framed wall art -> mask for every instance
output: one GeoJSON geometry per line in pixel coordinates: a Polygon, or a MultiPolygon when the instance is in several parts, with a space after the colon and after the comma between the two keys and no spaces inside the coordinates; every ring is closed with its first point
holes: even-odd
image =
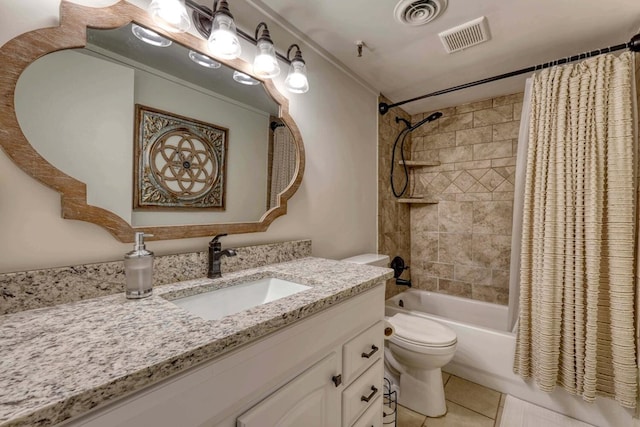
{"type": "Polygon", "coordinates": [[[134,209],[170,209],[174,210],[191,209],[225,210],[226,159],[228,139],[228,129],[141,105],[136,103],[136,117],[134,149],[134,209]]]}

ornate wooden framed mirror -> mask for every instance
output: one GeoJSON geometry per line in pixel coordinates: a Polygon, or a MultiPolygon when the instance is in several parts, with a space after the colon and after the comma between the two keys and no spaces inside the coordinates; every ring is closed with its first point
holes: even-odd
{"type": "MultiPolygon", "coordinates": [[[[304,171],[305,153],[301,135],[288,110],[288,100],[276,88],[271,80],[261,80],[253,75],[250,64],[241,59],[223,60],[219,77],[174,76],[155,67],[154,63],[175,63],[160,57],[143,61],[135,49],[128,55],[115,48],[109,52],[108,45],[123,46],[117,37],[131,33],[130,26],[135,24],[151,30],[170,40],[181,51],[207,55],[206,40],[189,33],[174,34],[157,27],[145,11],[123,0],[110,7],[94,9],[62,0],[60,11],[60,23],[58,27],[40,29],[20,35],[0,47],[0,62],[4,65],[0,78],[0,144],[7,155],[26,173],[61,194],[62,218],[91,222],[105,228],[119,241],[131,242],[136,231],[151,233],[154,240],[200,237],[223,233],[244,233],[265,231],[276,218],[286,213],[288,201],[300,186],[304,171]],[[222,212],[191,209],[175,212],[139,212],[134,208],[133,199],[135,104],[141,104],[204,122],[228,130],[228,160],[225,165],[227,191],[222,212]],[[281,189],[273,190],[274,132],[285,129],[296,158],[288,157],[291,181],[281,180],[281,189]],[[258,80],[261,94],[244,89],[236,96],[223,86],[204,88],[200,81],[220,81],[235,72],[240,72],[258,80]],[[83,77],[87,89],[81,90],[89,104],[79,104],[61,82],[80,87],[83,77]],[[161,98],[155,97],[157,84],[166,85],[168,93],[161,98]],[[125,110],[116,110],[102,101],[107,95],[125,110]],[[259,124],[249,126],[242,114],[256,116],[259,124]],[[263,181],[246,178],[251,174],[263,176],[263,181]],[[182,100],[182,104],[167,104],[167,99],[182,100]],[[124,77],[121,81],[112,77],[121,71],[124,77]],[[170,92],[178,86],[189,92],[170,92]],[[107,162],[109,157],[114,157],[117,167],[107,162]],[[217,114],[211,114],[213,104],[218,105],[217,114]],[[107,128],[106,133],[98,134],[98,128],[107,128]],[[276,198],[268,193],[281,190],[276,198]],[[79,115],[71,117],[71,110],[77,110],[79,115]],[[121,99],[111,94],[122,91],[121,99]],[[76,134],[67,134],[70,128],[76,129],[76,134]],[[248,209],[255,202],[259,210],[248,209]],[[274,117],[283,126],[274,126],[274,117]],[[85,63],[94,68],[79,68],[85,63]],[[114,33],[116,38],[101,37],[114,33]],[[198,103],[203,94],[209,97],[198,103]],[[130,93],[123,89],[130,85],[130,93]]],[[[181,161],[183,170],[193,169],[191,161],[181,161]]]]}

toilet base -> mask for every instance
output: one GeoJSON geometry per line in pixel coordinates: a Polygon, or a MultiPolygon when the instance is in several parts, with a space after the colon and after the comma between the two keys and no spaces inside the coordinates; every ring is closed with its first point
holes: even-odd
{"type": "Polygon", "coordinates": [[[420,371],[413,369],[409,369],[400,375],[400,390],[399,403],[404,406],[414,411],[430,417],[439,417],[445,415],[447,411],[441,372],[440,367],[435,369],[426,371],[420,371]]]}

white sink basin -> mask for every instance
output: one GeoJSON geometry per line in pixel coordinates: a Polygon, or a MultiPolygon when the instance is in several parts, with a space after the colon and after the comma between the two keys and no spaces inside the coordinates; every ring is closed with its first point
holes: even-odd
{"type": "Polygon", "coordinates": [[[281,279],[275,278],[264,278],[224,288],[170,301],[193,314],[208,320],[213,320],[282,298],[305,290],[312,287],[281,279]]]}

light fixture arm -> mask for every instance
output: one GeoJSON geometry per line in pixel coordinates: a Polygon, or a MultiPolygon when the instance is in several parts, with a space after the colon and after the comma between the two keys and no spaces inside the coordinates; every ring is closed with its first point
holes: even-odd
{"type": "Polygon", "coordinates": [[[289,64],[293,61],[301,61],[302,63],[306,63],[302,57],[301,51],[299,46],[298,45],[294,43],[288,48],[286,57],[289,64]],[[294,58],[290,60],[290,54],[292,50],[295,46],[296,52],[294,58]]]}

